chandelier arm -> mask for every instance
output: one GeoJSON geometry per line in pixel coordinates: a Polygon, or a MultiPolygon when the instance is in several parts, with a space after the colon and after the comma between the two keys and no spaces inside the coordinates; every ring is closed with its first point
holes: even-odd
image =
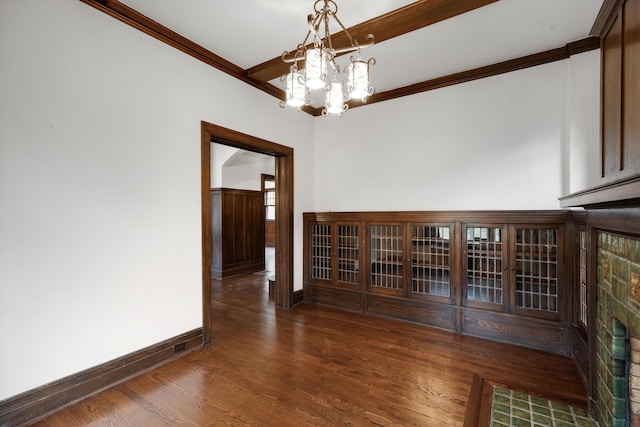
{"type": "Polygon", "coordinates": [[[309,31],[303,43],[305,45],[308,38],[310,34],[313,34],[314,38],[313,42],[315,46],[322,46],[322,39],[318,32],[316,27],[318,27],[322,19],[322,15],[317,15],[314,17],[311,13],[307,17],[309,31]]]}
{"type": "MultiPolygon", "coordinates": [[[[304,53],[305,49],[304,44],[299,44],[296,49],[296,50],[292,52],[286,51],[283,52],[282,57],[283,62],[288,63],[294,63],[303,59],[304,59],[304,53]],[[291,59],[286,57],[290,55],[294,55],[291,59]]],[[[307,37],[308,39],[308,34],[307,37]]],[[[306,43],[306,38],[305,41],[306,43]]]]}
{"type": "Polygon", "coordinates": [[[341,54],[352,52],[361,49],[368,47],[375,45],[374,44],[373,36],[369,34],[367,37],[368,39],[370,35],[370,40],[368,43],[361,45],[352,46],[336,49],[334,51],[336,55],[341,54]]]}
{"type": "Polygon", "coordinates": [[[333,16],[336,21],[340,26],[348,38],[351,45],[351,46],[355,47],[358,46],[358,42],[354,40],[346,28],[342,23],[338,17],[337,14],[333,14],[333,16]]]}
{"type": "Polygon", "coordinates": [[[325,40],[327,41],[329,50],[331,52],[333,52],[333,48],[332,43],[331,36],[329,28],[329,12],[327,4],[327,1],[325,1],[324,20],[325,40]]]}

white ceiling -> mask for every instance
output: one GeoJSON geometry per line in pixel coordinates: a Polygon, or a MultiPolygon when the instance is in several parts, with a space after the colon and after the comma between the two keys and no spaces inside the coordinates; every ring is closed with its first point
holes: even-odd
{"type": "MultiPolygon", "coordinates": [[[[587,37],[604,0],[501,0],[472,11],[377,44],[363,51],[363,58],[375,57],[377,61],[371,72],[372,85],[380,92],[483,66],[492,64],[564,46],[568,43],[587,37]]],[[[304,38],[307,32],[306,16],[312,12],[314,0],[120,0],[121,2],[238,66],[246,69],[281,55],[286,50],[293,50],[304,38]]],[[[335,0],[339,8],[337,15],[347,28],[413,2],[408,0],[335,0]]],[[[283,87],[277,78],[272,84],[283,87]]]]}

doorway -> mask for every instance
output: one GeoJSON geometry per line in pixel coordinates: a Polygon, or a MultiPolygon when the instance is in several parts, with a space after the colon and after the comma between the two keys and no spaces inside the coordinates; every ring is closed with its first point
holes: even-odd
{"type": "Polygon", "coordinates": [[[211,142],[214,142],[275,157],[275,182],[278,189],[276,196],[276,210],[275,267],[278,275],[274,290],[275,306],[283,308],[291,308],[293,300],[293,149],[288,147],[202,121],[201,126],[201,190],[202,212],[202,272],[203,282],[202,286],[203,308],[203,345],[209,345],[212,339],[211,276],[212,255],[211,250],[212,227],[211,218],[211,142]]]}

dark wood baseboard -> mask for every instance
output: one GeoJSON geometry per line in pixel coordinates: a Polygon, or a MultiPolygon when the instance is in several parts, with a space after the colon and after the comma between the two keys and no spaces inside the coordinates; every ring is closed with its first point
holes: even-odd
{"type": "Polygon", "coordinates": [[[304,300],[304,291],[302,288],[301,290],[295,291],[294,290],[293,297],[293,306],[303,302],[304,300]]]}
{"type": "Polygon", "coordinates": [[[225,267],[221,270],[220,269],[212,268],[212,278],[219,279],[226,278],[241,274],[245,274],[265,270],[265,262],[264,258],[253,262],[249,262],[241,264],[235,266],[225,267]]]}
{"type": "Polygon", "coordinates": [[[202,347],[203,337],[203,331],[201,327],[105,363],[58,380],[9,398],[0,402],[0,426],[20,426],[40,419],[66,406],[84,399],[99,392],[180,357],[192,351],[202,347]]]}

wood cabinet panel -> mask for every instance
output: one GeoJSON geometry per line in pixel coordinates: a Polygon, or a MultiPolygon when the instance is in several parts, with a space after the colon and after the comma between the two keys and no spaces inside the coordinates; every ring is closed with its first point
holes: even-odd
{"type": "Polygon", "coordinates": [[[265,246],[271,247],[275,247],[275,240],[276,242],[275,236],[276,238],[275,220],[269,220],[265,221],[265,246]]]}
{"type": "Polygon", "coordinates": [[[623,71],[623,78],[622,110],[624,115],[622,124],[623,158],[622,169],[628,174],[635,174],[640,173],[640,0],[627,0],[623,7],[624,20],[623,25],[623,56],[624,60],[623,71]]]}
{"type": "Polygon", "coordinates": [[[601,37],[601,163],[600,168],[601,182],[596,186],[560,198],[562,207],[574,207],[578,206],[602,208],[611,207],[633,207],[640,206],[640,23],[640,0],[607,0],[603,4],[592,30],[595,36],[601,37]]]}
{"type": "Polygon", "coordinates": [[[367,313],[383,315],[431,326],[451,330],[456,330],[456,307],[450,305],[429,303],[428,302],[400,300],[377,295],[367,295],[367,313]]]}
{"type": "Polygon", "coordinates": [[[554,353],[568,355],[570,351],[570,341],[568,336],[571,325],[535,319],[503,313],[477,310],[465,310],[462,315],[462,322],[461,333],[479,336],[497,341],[520,345],[554,353]]]}
{"type": "Polygon", "coordinates": [[[602,130],[602,178],[617,176],[621,168],[621,127],[622,114],[621,105],[622,83],[621,79],[622,61],[622,51],[621,47],[622,33],[622,19],[616,17],[607,36],[603,39],[602,46],[602,130]]]}
{"type": "Polygon", "coordinates": [[[262,192],[232,189],[211,189],[212,218],[212,274],[214,278],[221,278],[236,274],[263,270],[265,261],[264,252],[264,232],[264,213],[262,192]]]}

